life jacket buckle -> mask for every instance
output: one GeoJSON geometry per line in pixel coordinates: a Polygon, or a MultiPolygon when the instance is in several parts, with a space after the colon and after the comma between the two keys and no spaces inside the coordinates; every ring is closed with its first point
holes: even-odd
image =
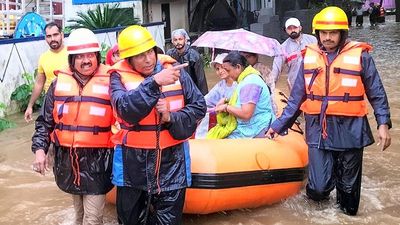
{"type": "Polygon", "coordinates": [[[334,67],[333,72],[336,73],[340,73],[341,69],[338,67],[334,67]]]}
{"type": "Polygon", "coordinates": [[[98,135],[99,133],[99,126],[94,126],[93,129],[93,133],[94,135],[98,135]]]}
{"type": "Polygon", "coordinates": [[[312,90],[310,93],[310,100],[313,101],[315,100],[314,95],[312,90]]]}
{"type": "Polygon", "coordinates": [[[350,94],[349,93],[345,93],[343,100],[343,102],[346,102],[346,104],[349,100],[350,94]]]}

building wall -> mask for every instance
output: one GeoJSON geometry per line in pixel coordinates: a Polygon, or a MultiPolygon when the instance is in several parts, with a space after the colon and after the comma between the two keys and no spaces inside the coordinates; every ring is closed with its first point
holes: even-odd
{"type": "MultiPolygon", "coordinates": [[[[16,104],[11,104],[10,96],[17,87],[25,83],[22,74],[26,72],[33,75],[35,70],[37,69],[37,65],[40,55],[48,49],[48,46],[43,37],[29,37],[31,38],[17,39],[8,39],[0,40],[0,66],[1,70],[0,79],[0,103],[4,103],[6,106],[6,114],[11,114],[17,112],[16,104]]],[[[147,26],[147,28],[154,38],[158,46],[163,47],[165,42],[164,35],[164,31],[162,23],[155,23],[147,26]]],[[[109,29],[105,29],[100,33],[95,33],[99,41],[109,46],[116,44],[116,28],[111,28],[109,29]]],[[[4,117],[4,111],[0,109],[0,117],[4,117]]],[[[66,37],[64,41],[68,42],[68,37],[66,37]]]]}
{"type": "MultiPolygon", "coordinates": [[[[171,28],[171,32],[176,29],[181,28],[188,30],[189,26],[189,22],[187,10],[187,0],[176,0],[178,1],[169,2],[170,6],[170,14],[171,28]]],[[[161,5],[160,1],[157,1],[149,3],[150,17],[150,22],[157,22],[162,21],[161,5]]]]}

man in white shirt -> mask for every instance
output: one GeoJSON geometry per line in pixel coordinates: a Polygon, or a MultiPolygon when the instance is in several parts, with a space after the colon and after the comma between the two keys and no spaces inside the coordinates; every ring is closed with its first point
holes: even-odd
{"type": "Polygon", "coordinates": [[[317,40],[314,36],[302,33],[302,27],[299,20],[296,18],[289,18],[285,23],[285,30],[289,37],[289,38],[281,44],[284,54],[284,55],[275,57],[273,62],[273,66],[271,76],[277,81],[283,69],[283,65],[286,65],[288,69],[287,73],[289,90],[290,91],[293,86],[297,73],[302,61],[302,57],[301,52],[307,44],[317,43],[317,40]]]}

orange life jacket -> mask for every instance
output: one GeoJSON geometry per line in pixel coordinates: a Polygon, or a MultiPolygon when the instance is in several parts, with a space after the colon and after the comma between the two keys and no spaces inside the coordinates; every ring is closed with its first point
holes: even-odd
{"type": "MultiPolygon", "coordinates": [[[[164,124],[159,124],[159,116],[154,107],[148,115],[136,124],[133,125],[116,116],[117,120],[120,124],[121,129],[112,137],[114,143],[136,148],[151,149],[156,149],[157,139],[156,137],[158,125],[160,130],[159,139],[159,147],[162,149],[181,143],[186,140],[177,140],[172,137],[169,131],[164,124]]],[[[122,60],[113,66],[109,73],[116,72],[120,74],[122,83],[128,91],[137,88],[145,78],[140,74],[133,70],[126,60],[122,60]]],[[[174,84],[161,87],[162,96],[168,101],[170,112],[175,112],[184,107],[184,99],[182,87],[179,80],[174,84]]],[[[166,55],[160,55],[159,53],[158,57],[164,68],[170,67],[176,61],[172,58],[166,55]]]]}
{"type": "Polygon", "coordinates": [[[307,97],[306,101],[302,105],[301,109],[308,114],[317,114],[321,113],[321,106],[323,101],[329,101],[325,113],[328,115],[363,116],[367,114],[367,108],[365,98],[365,91],[361,76],[362,67],[361,66],[361,55],[362,51],[372,49],[367,43],[349,42],[333,61],[329,66],[325,53],[322,52],[316,44],[307,46],[307,48],[304,59],[304,75],[307,97]]]}
{"type": "Polygon", "coordinates": [[[320,114],[320,121],[322,128],[322,134],[325,139],[327,137],[326,128],[326,115],[337,115],[361,117],[367,115],[367,104],[365,100],[365,91],[361,76],[362,69],[361,64],[361,52],[368,51],[373,47],[365,43],[355,42],[349,42],[344,47],[330,65],[329,64],[325,53],[321,51],[317,44],[308,45],[305,52],[304,61],[304,75],[307,98],[301,107],[304,112],[310,114],[320,114]]]}
{"type": "Polygon", "coordinates": [[[53,115],[56,126],[51,136],[53,141],[62,146],[72,147],[111,148],[114,146],[111,140],[111,126],[115,120],[113,116],[109,93],[109,86],[110,78],[107,73],[108,67],[101,64],[95,75],[90,79],[86,85],[82,88],[72,75],[72,72],[68,69],[60,71],[56,71],[57,81],[54,92],[54,104],[53,115]]]}

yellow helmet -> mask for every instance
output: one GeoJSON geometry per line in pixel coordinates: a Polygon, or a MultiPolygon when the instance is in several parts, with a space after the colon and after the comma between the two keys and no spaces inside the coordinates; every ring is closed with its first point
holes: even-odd
{"type": "Polygon", "coordinates": [[[315,23],[314,30],[349,30],[348,24],[348,20],[346,14],[343,10],[338,7],[331,6],[325,8],[318,13],[314,18],[315,19],[315,23]]]}
{"type": "Polygon", "coordinates": [[[316,21],[319,15],[319,13],[317,13],[314,17],[312,21],[312,34],[315,34],[315,29],[316,21]]]}
{"type": "Polygon", "coordinates": [[[156,43],[151,34],[147,29],[141,26],[137,25],[133,25],[124,29],[120,34],[118,38],[118,47],[121,60],[129,57],[138,55],[156,46],[156,43]]]}

